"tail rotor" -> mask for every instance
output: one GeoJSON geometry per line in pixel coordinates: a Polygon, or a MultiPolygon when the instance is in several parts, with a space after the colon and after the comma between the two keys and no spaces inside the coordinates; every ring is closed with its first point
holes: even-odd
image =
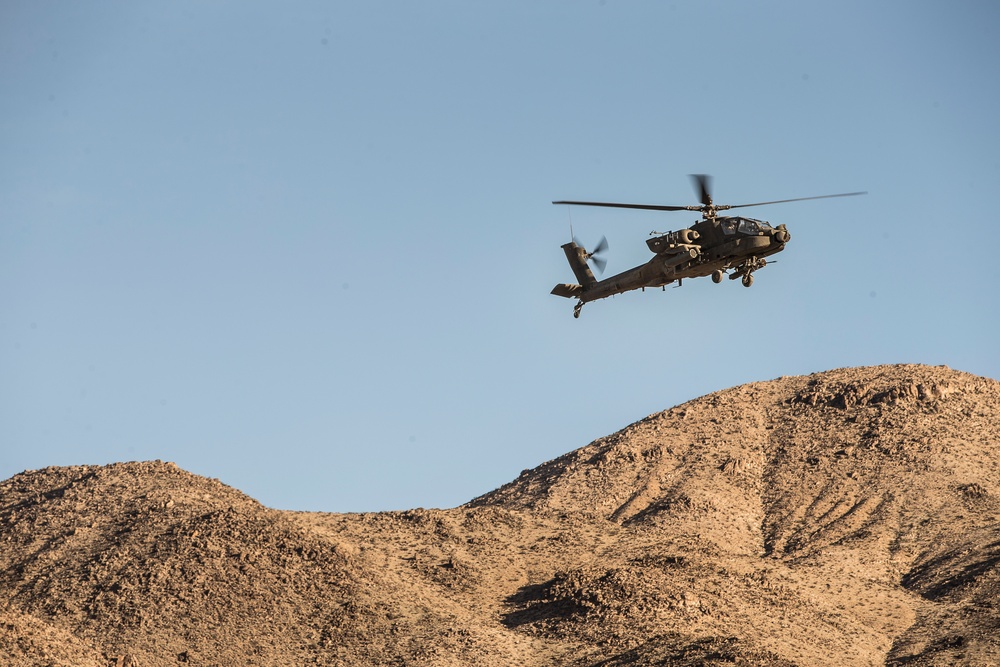
{"type": "Polygon", "coordinates": [[[587,252],[583,245],[574,237],[573,241],[581,248],[584,248],[585,256],[588,261],[592,262],[598,273],[603,274],[607,264],[607,259],[602,256],[607,250],[609,246],[606,237],[603,236],[593,251],[587,252]]]}

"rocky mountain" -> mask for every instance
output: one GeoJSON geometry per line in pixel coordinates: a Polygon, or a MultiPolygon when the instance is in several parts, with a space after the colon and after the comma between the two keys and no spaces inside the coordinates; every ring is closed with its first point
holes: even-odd
{"type": "Polygon", "coordinates": [[[584,665],[596,667],[662,665],[1000,665],[1000,382],[939,367],[910,365],[847,369],[744,385],[709,395],[658,413],[532,470],[459,508],[363,514],[296,513],[269,509],[228,486],[159,461],[27,471],[0,484],[0,664],[16,666],[335,665],[584,665]]]}

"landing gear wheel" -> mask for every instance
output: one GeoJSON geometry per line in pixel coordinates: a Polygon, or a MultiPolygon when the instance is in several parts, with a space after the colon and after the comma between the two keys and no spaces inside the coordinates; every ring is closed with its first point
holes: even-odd
{"type": "Polygon", "coordinates": [[[573,314],[574,318],[579,318],[580,314],[583,305],[582,301],[574,306],[573,314]]]}
{"type": "Polygon", "coordinates": [[[722,270],[715,270],[711,275],[712,281],[717,284],[721,282],[723,278],[724,274],[722,270]]]}
{"type": "Polygon", "coordinates": [[[753,278],[752,274],[747,274],[743,276],[742,281],[743,286],[750,287],[753,283],[753,278]]]}

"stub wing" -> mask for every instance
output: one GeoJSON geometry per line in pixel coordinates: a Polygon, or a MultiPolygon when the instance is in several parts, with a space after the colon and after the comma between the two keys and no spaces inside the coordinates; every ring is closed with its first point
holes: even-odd
{"type": "Polygon", "coordinates": [[[583,291],[583,286],[576,284],[558,284],[552,289],[551,294],[567,298],[579,297],[579,296],[583,291]]]}

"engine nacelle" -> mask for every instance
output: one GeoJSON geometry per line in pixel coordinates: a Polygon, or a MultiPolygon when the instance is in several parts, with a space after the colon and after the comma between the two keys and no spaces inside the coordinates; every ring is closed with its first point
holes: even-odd
{"type": "Polygon", "coordinates": [[[662,254],[666,252],[676,251],[677,244],[686,245],[692,244],[700,238],[700,234],[696,231],[692,229],[681,229],[683,230],[673,231],[647,240],[647,245],[651,251],[657,254],[662,254]]]}
{"type": "Polygon", "coordinates": [[[677,236],[677,242],[684,244],[692,244],[700,238],[700,233],[692,229],[683,229],[673,233],[677,236]]]}

